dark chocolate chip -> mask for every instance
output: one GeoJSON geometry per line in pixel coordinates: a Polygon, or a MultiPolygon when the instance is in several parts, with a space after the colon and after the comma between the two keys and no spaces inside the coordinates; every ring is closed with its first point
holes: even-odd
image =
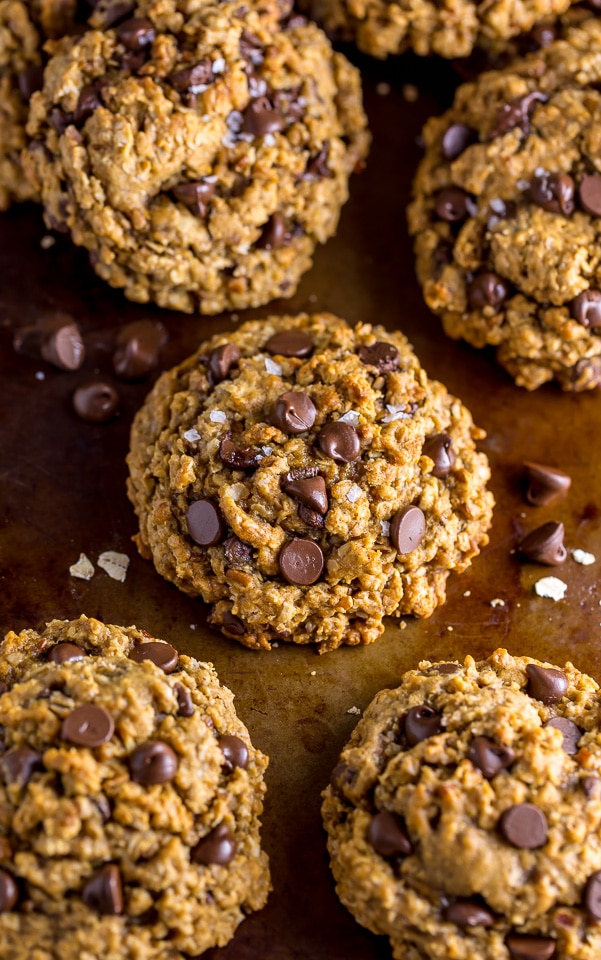
{"type": "Polygon", "coordinates": [[[49,652],[47,659],[57,664],[62,664],[66,662],[80,660],[86,658],[87,654],[77,645],[69,642],[61,642],[52,647],[49,652]]]}
{"type": "Polygon", "coordinates": [[[430,669],[434,673],[441,675],[454,675],[460,672],[461,668],[459,664],[451,662],[442,662],[433,665],[430,669]]]}
{"type": "Polygon", "coordinates": [[[218,347],[211,352],[209,356],[209,369],[213,382],[216,384],[228,378],[232,368],[237,365],[241,355],[238,346],[232,343],[227,343],[218,347]]]}
{"type": "Polygon", "coordinates": [[[446,433],[440,433],[427,438],[424,443],[421,453],[434,461],[434,466],[432,470],[432,475],[437,478],[444,478],[452,471],[456,458],[453,448],[453,444],[451,436],[446,433]]]}
{"type": "Polygon", "coordinates": [[[518,127],[526,134],[531,130],[530,121],[531,115],[537,103],[547,102],[548,96],[539,91],[533,91],[523,96],[515,99],[498,108],[495,120],[495,125],[490,135],[490,139],[501,136],[518,127]]]}
{"type": "Polygon", "coordinates": [[[156,31],[152,23],[147,18],[142,18],[134,17],[120,24],[116,29],[117,38],[128,50],[136,52],[141,51],[145,48],[153,43],[156,37],[156,31]]]}
{"type": "Polygon", "coordinates": [[[572,213],[575,205],[574,200],[575,186],[573,178],[564,172],[559,174],[545,174],[534,178],[531,184],[530,193],[533,201],[539,206],[548,211],[568,215],[572,213]]]}
{"type": "Polygon", "coordinates": [[[317,439],[318,446],[324,454],[338,462],[354,462],[359,459],[361,452],[360,441],[355,427],[346,422],[334,421],[325,424],[319,432],[317,439]]]}
{"type": "Polygon", "coordinates": [[[551,960],[555,953],[556,947],[556,941],[551,938],[527,935],[515,934],[508,934],[505,942],[511,957],[515,960],[551,960]]]}
{"type": "Polygon", "coordinates": [[[49,116],[48,121],[50,125],[59,135],[65,132],[65,131],[69,125],[73,124],[73,114],[68,114],[59,108],[58,107],[51,110],[49,116]]]}
{"type": "Polygon", "coordinates": [[[567,718],[561,717],[554,717],[548,721],[544,726],[554,728],[560,730],[563,736],[562,749],[569,755],[575,755],[578,751],[578,743],[582,735],[582,731],[574,722],[567,718]]]}
{"type": "Polygon", "coordinates": [[[557,32],[555,26],[549,23],[539,23],[534,26],[530,33],[530,36],[534,49],[544,49],[557,39],[557,32]]]}
{"type": "Polygon", "coordinates": [[[341,760],[334,768],[330,777],[330,785],[335,792],[340,795],[344,795],[344,787],[353,785],[357,777],[357,772],[346,763],[341,760]]]}
{"type": "Polygon", "coordinates": [[[580,202],[585,211],[594,216],[601,216],[601,174],[595,174],[583,177],[578,187],[578,191],[580,202]]]}
{"type": "Polygon", "coordinates": [[[601,800],[601,778],[594,776],[587,776],[582,780],[581,785],[587,799],[601,800]]]}
{"type": "Polygon", "coordinates": [[[229,433],[220,440],[219,453],[219,457],[224,464],[238,470],[251,470],[256,469],[261,460],[261,453],[257,449],[250,447],[237,447],[231,439],[231,435],[229,433]]]}
{"type": "Polygon", "coordinates": [[[597,871],[590,876],[585,887],[583,899],[584,905],[589,915],[595,920],[601,920],[601,871],[597,871]]]}
{"type": "Polygon", "coordinates": [[[298,509],[298,515],[300,520],[301,520],[310,527],[316,529],[322,529],[325,525],[324,515],[317,511],[312,509],[304,504],[299,504],[298,509]]]}
{"type": "Polygon", "coordinates": [[[193,863],[209,865],[213,864],[226,865],[234,858],[236,851],[236,845],[229,828],[225,824],[220,824],[198,842],[191,850],[190,856],[193,863]]]}
{"type": "Polygon", "coordinates": [[[307,393],[295,391],[288,391],[278,398],[271,412],[270,419],[271,424],[285,433],[294,435],[299,434],[311,429],[315,422],[317,411],[315,405],[307,393]]]}
{"type": "Polygon", "coordinates": [[[484,736],[477,736],[472,742],[467,754],[468,758],[481,772],[488,781],[502,770],[509,768],[515,759],[515,753],[511,748],[497,743],[493,740],[484,736]]]}
{"type": "Polygon", "coordinates": [[[284,545],[280,551],[278,561],[281,575],[292,585],[307,586],[316,582],[322,573],[324,565],[324,558],[321,548],[314,541],[300,538],[294,538],[284,545]]]}
{"type": "Polygon", "coordinates": [[[194,703],[193,702],[191,692],[188,687],[178,683],[174,685],[174,691],[178,705],[177,715],[185,717],[189,717],[193,715],[195,711],[194,703]]]}
{"type": "Polygon", "coordinates": [[[422,704],[423,705],[413,707],[407,712],[404,722],[404,732],[409,746],[413,746],[422,741],[441,732],[442,728],[442,719],[441,714],[437,712],[429,706],[422,704]]]}
{"type": "Polygon", "coordinates": [[[332,176],[333,172],[327,163],[329,152],[329,141],[326,141],[320,150],[317,155],[309,158],[304,172],[301,177],[302,180],[309,181],[318,181],[332,176]]]}
{"type": "Polygon", "coordinates": [[[456,159],[466,148],[477,140],[477,132],[464,123],[455,123],[448,127],[443,136],[441,142],[441,151],[444,158],[449,161],[456,159]]]}
{"type": "Polygon", "coordinates": [[[61,370],[72,371],[79,369],[85,360],[85,349],[81,333],[77,325],[73,323],[63,325],[53,332],[41,345],[41,354],[44,359],[61,370]]]}
{"type": "Polygon", "coordinates": [[[212,69],[212,62],[209,57],[205,57],[201,60],[192,66],[176,71],[165,78],[178,92],[183,93],[189,91],[195,92],[194,88],[200,86],[206,86],[214,79],[212,69]]]}
{"type": "Polygon", "coordinates": [[[187,511],[187,524],[190,537],[198,544],[202,546],[211,546],[216,544],[222,539],[225,528],[224,521],[218,508],[211,500],[201,499],[190,504],[187,511]]]}
{"type": "Polygon", "coordinates": [[[499,822],[501,833],[510,844],[521,849],[535,849],[546,845],[548,827],[545,815],[541,809],[530,803],[521,803],[508,808],[502,815],[499,822]]]}
{"type": "Polygon", "coordinates": [[[525,462],[524,466],[527,475],[528,483],[526,498],[529,503],[536,506],[545,506],[552,503],[568,490],[571,484],[571,478],[566,474],[556,468],[533,462],[525,462]]]}
{"type": "Polygon", "coordinates": [[[367,365],[375,366],[380,374],[391,372],[399,366],[400,360],[400,356],[397,348],[392,344],[382,341],[377,341],[369,346],[364,345],[359,348],[358,354],[360,361],[367,365]]]}
{"type": "Polygon", "coordinates": [[[41,65],[29,67],[17,74],[17,82],[20,95],[24,103],[29,103],[30,99],[34,92],[42,89],[44,68],[41,65]]]}
{"type": "Polygon", "coordinates": [[[123,911],[123,894],[121,873],[118,867],[112,863],[99,869],[84,885],[81,896],[84,904],[101,915],[120,915],[123,911]]]}
{"type": "Polygon", "coordinates": [[[562,522],[547,522],[529,533],[519,544],[520,552],[533,561],[548,565],[561,565],[567,557],[567,551],[564,545],[565,528],[562,522]]]}
{"type": "Polygon", "coordinates": [[[84,421],[94,423],[105,423],[114,417],[118,410],[120,402],[118,393],[110,384],[100,381],[90,381],[79,386],[73,394],[72,402],[75,413],[84,421]]]}
{"type": "Polygon", "coordinates": [[[246,744],[238,737],[231,735],[221,735],[218,739],[218,745],[224,757],[224,766],[229,774],[237,767],[244,769],[248,766],[249,753],[246,744]]]}
{"type": "Polygon", "coordinates": [[[114,732],[114,722],[110,713],[103,707],[92,704],[85,704],[75,708],[63,721],[61,729],[61,739],[82,746],[93,748],[100,746],[110,740],[114,732]]]}
{"type": "Polygon", "coordinates": [[[373,816],[368,827],[367,836],[368,841],[377,854],[384,858],[406,857],[412,853],[413,849],[402,820],[399,816],[392,812],[386,811],[380,811],[373,816]]]}
{"type": "Polygon", "coordinates": [[[572,302],[570,308],[571,316],[578,322],[587,328],[595,328],[601,325],[601,291],[590,289],[579,294],[572,302]]]}
{"type": "Polygon", "coordinates": [[[319,475],[303,479],[283,480],[282,485],[282,489],[290,496],[294,498],[304,505],[322,515],[326,514],[329,507],[326,484],[324,478],[319,475]]]}
{"type": "Polygon", "coordinates": [[[467,291],[468,303],[471,309],[476,310],[488,307],[498,310],[506,300],[509,295],[509,286],[506,280],[494,272],[485,272],[477,276],[468,284],[467,291]]]}
{"type": "Polygon", "coordinates": [[[260,249],[264,249],[268,251],[281,248],[290,244],[292,238],[292,234],[287,225],[281,213],[275,212],[266,223],[256,243],[256,247],[260,249]]]}
{"type": "Polygon", "coordinates": [[[148,660],[161,669],[167,674],[172,673],[178,665],[179,661],[179,656],[175,648],[169,643],[157,641],[148,641],[135,645],[129,653],[128,657],[136,662],[141,663],[148,660]]]}
{"type": "Polygon", "coordinates": [[[152,785],[169,782],[176,776],[178,765],[178,759],[177,755],[171,746],[163,741],[157,740],[144,743],[135,748],[129,756],[129,767],[132,780],[143,785],[152,785]]]}
{"type": "Polygon", "coordinates": [[[271,336],[267,341],[264,348],[267,352],[274,356],[279,355],[286,357],[290,357],[303,358],[310,355],[314,348],[314,344],[310,337],[301,331],[293,329],[279,332],[271,336]]]}
{"type": "Polygon", "coordinates": [[[488,927],[493,925],[495,918],[491,911],[476,901],[465,898],[459,898],[443,910],[443,916],[444,920],[453,923],[462,928],[480,926],[488,927]]]}
{"type": "Polygon", "coordinates": [[[252,100],[244,111],[241,131],[256,137],[261,137],[281,131],[286,125],[286,121],[274,107],[266,95],[252,100]]]}
{"type": "Polygon", "coordinates": [[[106,822],[112,817],[112,811],[111,804],[107,797],[101,794],[93,799],[93,802],[101,816],[103,821],[106,822]]]}
{"type": "Polygon", "coordinates": [[[439,218],[448,222],[456,222],[461,221],[475,214],[477,207],[470,195],[464,190],[455,186],[451,186],[441,190],[436,196],[435,201],[435,207],[436,213],[439,218]]]}
{"type": "Polygon", "coordinates": [[[158,366],[160,350],[167,338],[165,327],[159,321],[141,320],[128,324],[121,329],[116,339],[116,349],[113,356],[113,369],[119,377],[129,380],[144,377],[158,366]]]}
{"type": "Polygon", "coordinates": [[[224,545],[224,552],[227,563],[231,566],[240,566],[248,564],[252,561],[253,555],[252,547],[248,544],[242,541],[236,536],[232,535],[225,540],[224,545]]]}
{"type": "Polygon", "coordinates": [[[202,217],[206,216],[209,202],[215,193],[216,185],[214,182],[209,182],[201,180],[182,183],[173,187],[172,192],[175,198],[190,208],[197,216],[202,217]]]}
{"type": "Polygon", "coordinates": [[[16,883],[12,876],[6,871],[0,868],[0,913],[10,912],[16,906],[18,899],[18,888],[16,883]]]}
{"type": "Polygon", "coordinates": [[[222,616],[219,628],[224,635],[233,639],[238,639],[246,634],[246,628],[242,620],[229,611],[225,611],[222,616]]]}
{"type": "Polygon", "coordinates": [[[99,89],[96,85],[87,85],[82,88],[73,115],[73,120],[76,126],[80,127],[84,125],[87,120],[95,111],[98,107],[102,106],[99,89]]]}
{"type": "Polygon", "coordinates": [[[0,765],[4,779],[7,784],[17,783],[21,786],[27,784],[34,770],[42,766],[42,758],[40,754],[28,747],[19,747],[8,751],[2,758],[0,765]]]}
{"type": "Polygon", "coordinates": [[[526,672],[528,677],[527,692],[533,698],[541,701],[545,704],[551,704],[559,702],[565,694],[568,688],[568,680],[564,672],[554,668],[545,668],[529,662],[526,667],[526,672]]]}
{"type": "Polygon", "coordinates": [[[408,554],[415,550],[423,541],[426,531],[426,522],[424,512],[417,506],[408,505],[397,512],[390,522],[390,540],[399,554],[408,554]]]}

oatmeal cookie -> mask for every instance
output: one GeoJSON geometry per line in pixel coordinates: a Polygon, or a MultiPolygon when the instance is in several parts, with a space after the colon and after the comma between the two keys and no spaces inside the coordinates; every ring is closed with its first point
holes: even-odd
{"type": "Polygon", "coordinates": [[[91,955],[113,960],[136,956],[140,960],[178,960],[183,952],[194,956],[215,945],[225,945],[247,913],[263,907],[270,887],[267,858],[260,848],[259,827],[267,759],[252,746],[246,728],[236,716],[231,692],[220,684],[212,666],[178,654],[173,647],[134,627],[116,627],[83,617],[75,621],[51,621],[44,631],[9,632],[0,648],[0,721],[4,735],[0,760],[0,957],[13,959],[68,960],[91,955]]]}
{"type": "Polygon", "coordinates": [[[567,36],[501,70],[484,73],[479,79],[458,89],[453,107],[441,117],[431,119],[423,130],[427,149],[414,183],[414,200],[409,210],[410,232],[414,234],[418,274],[428,306],[441,316],[446,334],[477,346],[495,345],[498,359],[520,386],[533,389],[555,378],[565,390],[585,390],[601,385],[601,165],[598,146],[601,135],[601,23],[593,19],[567,31],[567,36]]]}
{"type": "Polygon", "coordinates": [[[323,815],[339,898],[362,925],[390,938],[394,958],[417,960],[596,960],[601,954],[601,703],[598,684],[568,663],[562,669],[500,650],[479,664],[468,656],[463,663],[424,664],[405,674],[398,689],[380,691],[366,711],[344,749],[323,797],[323,815]]]}
{"type": "Polygon", "coordinates": [[[330,314],[302,315],[246,323],[230,334],[214,336],[189,359],[160,378],[132,424],[128,492],[139,519],[138,549],[153,560],[159,573],[187,593],[214,605],[210,620],[227,636],[255,649],[269,648],[272,640],[319,644],[320,653],[345,644],[370,643],[382,634],[384,614],[429,616],[443,600],[450,570],[463,570],[487,539],[493,500],[485,486],[490,474],[487,459],[473,443],[485,434],[473,425],[469,411],[439,383],[428,379],[403,334],[364,324],[352,328],[330,314]]]}
{"type": "Polygon", "coordinates": [[[288,15],[272,0],[254,8],[216,0],[160,0],[140,3],[129,18],[102,30],[90,30],[49,61],[42,91],[33,96],[28,131],[38,144],[26,156],[28,172],[41,191],[48,224],[67,227],[76,243],[87,248],[95,271],[131,299],[189,312],[209,313],[261,305],[276,297],[293,295],[301,275],[310,267],[313,249],[335,232],[341,207],[347,199],[349,175],[365,158],[369,137],[362,105],[359,74],[315,25],[288,15]]]}

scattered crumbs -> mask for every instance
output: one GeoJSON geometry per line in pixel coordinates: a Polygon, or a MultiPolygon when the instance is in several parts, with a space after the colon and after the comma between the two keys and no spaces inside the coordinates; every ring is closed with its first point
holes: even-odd
{"type": "Polygon", "coordinates": [[[471,595],[471,590],[465,590],[463,594],[464,597],[470,597],[471,595]]]}
{"type": "Polygon", "coordinates": [[[223,423],[227,420],[227,416],[225,412],[220,410],[215,409],[210,411],[209,417],[210,421],[215,422],[223,423]]]}
{"type": "Polygon", "coordinates": [[[197,625],[195,624],[190,624],[189,627],[191,630],[195,630],[197,629],[197,625]]]}
{"type": "Polygon", "coordinates": [[[353,426],[358,426],[360,417],[358,411],[350,410],[339,418],[339,422],[343,422],[351,424],[353,426]]]}
{"type": "Polygon", "coordinates": [[[35,375],[34,375],[36,380],[41,381],[45,380],[45,373],[42,371],[36,371],[35,375]]]}
{"type": "Polygon", "coordinates": [[[448,631],[451,632],[455,629],[454,628],[452,625],[448,625],[447,628],[448,631]]]}
{"type": "Polygon", "coordinates": [[[596,558],[593,554],[578,548],[573,550],[572,551],[572,556],[574,560],[578,563],[582,565],[589,565],[593,564],[596,560],[596,558]]]}
{"type": "Polygon", "coordinates": [[[266,371],[271,374],[279,376],[281,375],[282,371],[280,364],[279,364],[269,357],[267,357],[264,362],[266,371]]]}
{"type": "Polygon", "coordinates": [[[390,412],[382,418],[382,423],[389,423],[398,420],[410,418],[410,414],[406,412],[405,405],[398,405],[386,404],[386,409],[390,412]]]}
{"type": "Polygon", "coordinates": [[[201,439],[201,437],[196,428],[191,428],[184,433],[184,439],[190,442],[195,442],[201,439]]]}
{"type": "Polygon", "coordinates": [[[401,87],[403,97],[406,102],[413,103],[417,101],[419,97],[419,90],[415,85],[411,84],[403,84],[402,89],[401,87]]]}
{"type": "Polygon", "coordinates": [[[312,670],[311,672],[310,670],[310,676],[316,676],[316,670],[312,670]]]}
{"type": "Polygon", "coordinates": [[[389,83],[385,82],[379,82],[376,86],[376,93],[380,96],[385,96],[389,95],[391,91],[391,87],[389,83]]]}
{"type": "Polygon", "coordinates": [[[490,606],[493,607],[503,607],[505,606],[505,602],[503,599],[499,598],[495,598],[490,601],[490,606]]]}
{"type": "Polygon", "coordinates": [[[351,706],[346,712],[347,714],[356,715],[360,715],[361,713],[361,709],[355,706],[351,706]]]}
{"type": "Polygon", "coordinates": [[[94,567],[90,560],[84,553],[80,553],[79,559],[69,567],[69,574],[73,577],[85,580],[89,580],[93,577],[95,572],[94,567]]]}
{"type": "Polygon", "coordinates": [[[106,572],[109,577],[120,582],[124,582],[126,578],[128,568],[130,561],[129,557],[125,554],[113,551],[104,551],[98,558],[98,566],[106,572]]]}
{"type": "Polygon", "coordinates": [[[40,246],[43,250],[47,250],[53,247],[56,243],[56,238],[50,235],[46,235],[41,238],[40,242],[40,246]]]}
{"type": "Polygon", "coordinates": [[[271,644],[272,649],[278,649],[279,647],[279,643],[277,642],[275,642],[271,644]]]}
{"type": "Polygon", "coordinates": [[[534,591],[538,596],[551,599],[557,601],[564,598],[567,588],[567,584],[559,578],[552,576],[548,576],[536,581],[534,585],[534,591]]]}
{"type": "Polygon", "coordinates": [[[381,532],[383,536],[389,536],[390,530],[390,522],[383,519],[380,523],[381,528],[381,532]]]}
{"type": "Polygon", "coordinates": [[[399,626],[401,630],[405,630],[407,626],[407,622],[403,620],[401,620],[399,624],[399,626]]]}
{"type": "Polygon", "coordinates": [[[309,302],[314,303],[317,301],[317,295],[315,294],[310,294],[308,298],[309,302]]]}
{"type": "Polygon", "coordinates": [[[361,497],[363,492],[361,488],[356,483],[352,483],[346,495],[346,499],[351,503],[355,502],[361,497]]]}

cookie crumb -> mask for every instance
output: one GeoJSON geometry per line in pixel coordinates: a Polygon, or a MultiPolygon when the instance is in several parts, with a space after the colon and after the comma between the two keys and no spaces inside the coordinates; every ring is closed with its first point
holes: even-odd
{"type": "Polygon", "coordinates": [[[471,595],[471,590],[465,590],[463,594],[464,597],[470,597],[471,595]]]}
{"type": "Polygon", "coordinates": [[[310,670],[310,676],[316,676],[316,670],[312,670],[311,672],[310,670]]]}
{"type": "Polygon", "coordinates": [[[98,558],[98,566],[105,571],[110,578],[120,582],[124,582],[126,578],[128,568],[130,561],[129,557],[125,554],[113,551],[104,551],[98,558]]]}
{"type": "Polygon", "coordinates": [[[534,591],[538,596],[551,599],[557,601],[564,598],[567,588],[567,583],[556,577],[550,576],[548,577],[543,577],[534,584],[534,591]]]}
{"type": "Polygon", "coordinates": [[[409,103],[415,103],[419,98],[419,90],[415,85],[411,84],[404,84],[401,89],[404,100],[409,103]]]}
{"type": "Polygon", "coordinates": [[[308,298],[308,301],[311,303],[315,303],[317,300],[317,295],[315,294],[310,294],[308,298]]]}
{"type": "Polygon", "coordinates": [[[93,565],[85,553],[81,552],[79,558],[76,563],[72,564],[69,568],[69,573],[72,577],[80,579],[89,580],[94,576],[95,571],[93,565]]]}
{"type": "Polygon", "coordinates": [[[407,623],[405,620],[401,620],[399,624],[399,628],[404,631],[407,627],[407,623]]]}
{"type": "Polygon", "coordinates": [[[447,627],[447,631],[452,632],[454,629],[455,628],[451,625],[448,625],[447,627]]]}
{"type": "Polygon", "coordinates": [[[355,715],[359,715],[361,714],[361,710],[357,706],[353,706],[346,710],[347,715],[348,714],[355,715]]]}
{"type": "Polygon", "coordinates": [[[388,83],[383,81],[376,84],[376,93],[380,96],[386,96],[390,94],[391,90],[391,85],[388,83]]]}
{"type": "Polygon", "coordinates": [[[197,625],[195,624],[190,624],[189,627],[191,630],[195,630],[197,629],[197,625]]]}
{"type": "Polygon", "coordinates": [[[582,565],[589,565],[593,564],[596,560],[596,558],[593,554],[578,548],[571,551],[573,559],[578,563],[582,565]]]}
{"type": "Polygon", "coordinates": [[[505,602],[503,599],[499,598],[495,598],[490,601],[490,606],[493,607],[503,607],[505,606],[505,602]]]}
{"type": "Polygon", "coordinates": [[[40,246],[43,250],[47,250],[53,247],[56,243],[56,238],[50,235],[46,235],[41,238],[40,242],[40,246]]]}

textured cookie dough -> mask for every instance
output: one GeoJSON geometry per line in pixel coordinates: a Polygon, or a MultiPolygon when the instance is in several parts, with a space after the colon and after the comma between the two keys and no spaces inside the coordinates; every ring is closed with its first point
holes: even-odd
{"type": "Polygon", "coordinates": [[[485,455],[476,451],[474,442],[485,434],[474,426],[468,410],[439,383],[428,379],[403,334],[364,324],[351,328],[331,314],[266,319],[244,324],[231,334],[215,336],[181,365],[162,375],[135,418],[131,435],[128,492],[139,519],[138,549],[153,560],[158,572],[184,591],[214,605],[210,619],[223,633],[250,647],[268,649],[274,640],[319,644],[320,653],[345,644],[372,643],[383,631],[384,614],[428,616],[444,600],[448,572],[463,569],[487,541],[493,500],[485,486],[490,472],[485,455]]]}
{"type": "Polygon", "coordinates": [[[37,142],[26,158],[28,172],[41,191],[48,224],[69,229],[76,244],[86,247],[95,271],[131,299],[189,312],[209,313],[261,305],[276,297],[293,295],[301,275],[310,267],[313,250],[335,232],[341,208],[348,196],[349,175],[362,164],[369,144],[358,71],[332,48],[322,31],[269,0],[257,8],[213,0],[158,0],[139,4],[131,18],[104,30],[90,30],[54,56],[46,71],[43,91],[33,96],[28,131],[37,142]]]}
{"type": "Polygon", "coordinates": [[[195,956],[214,945],[225,945],[246,914],[263,906],[270,888],[267,856],[260,850],[259,827],[267,759],[252,746],[246,728],[236,716],[231,692],[220,684],[212,666],[187,657],[135,627],[118,627],[83,617],[75,621],[53,621],[42,631],[9,632],[0,648],[0,721],[4,735],[0,760],[0,956],[14,960],[68,960],[92,955],[108,960],[180,960],[182,953],[195,956]]]}
{"type": "Polygon", "coordinates": [[[601,702],[597,683],[567,663],[561,670],[525,657],[514,657],[499,649],[488,660],[478,663],[468,656],[462,664],[424,662],[404,676],[398,689],[380,691],[366,711],[344,749],[324,795],[323,810],[332,867],[340,898],[361,924],[390,938],[395,959],[406,960],[596,960],[601,954],[601,702]]]}
{"type": "Polygon", "coordinates": [[[477,346],[494,345],[498,360],[522,387],[533,389],[555,378],[565,390],[585,390],[601,385],[601,164],[598,151],[601,138],[601,23],[589,19],[581,27],[568,30],[566,37],[498,72],[492,71],[458,89],[453,107],[442,116],[428,121],[424,131],[426,152],[414,182],[414,200],[409,209],[409,230],[414,234],[418,274],[428,306],[441,316],[446,333],[477,346]]]}

